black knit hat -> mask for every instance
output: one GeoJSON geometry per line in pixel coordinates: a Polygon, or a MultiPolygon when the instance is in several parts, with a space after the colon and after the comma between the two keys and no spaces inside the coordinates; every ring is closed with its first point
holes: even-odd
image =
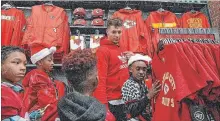
{"type": "Polygon", "coordinates": [[[95,98],[83,95],[75,91],[73,91],[64,96],[59,102],[58,105],[58,113],[61,121],[104,121],[106,116],[106,110],[105,106],[95,99],[95,98]]]}

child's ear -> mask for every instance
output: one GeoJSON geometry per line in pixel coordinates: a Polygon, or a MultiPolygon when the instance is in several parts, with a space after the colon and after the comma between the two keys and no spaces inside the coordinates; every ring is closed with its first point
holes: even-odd
{"type": "Polygon", "coordinates": [[[41,60],[37,62],[36,61],[36,65],[41,66],[42,65],[42,61],[41,60]]]}

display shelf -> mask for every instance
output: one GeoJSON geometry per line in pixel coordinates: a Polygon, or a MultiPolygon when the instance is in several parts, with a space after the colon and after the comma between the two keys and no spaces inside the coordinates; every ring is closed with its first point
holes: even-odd
{"type": "MultiPolygon", "coordinates": [[[[151,0],[152,1],[52,1],[53,5],[61,7],[67,9],[71,9],[73,10],[78,7],[82,7],[87,9],[91,9],[100,8],[106,10],[117,10],[125,7],[128,6],[134,9],[138,9],[144,11],[154,11],[162,7],[167,10],[169,10],[173,12],[182,13],[187,11],[191,9],[199,10],[204,7],[208,3],[190,3],[174,1],[167,1],[159,0],[155,1],[151,0]]],[[[9,2],[13,4],[14,6],[19,7],[30,7],[36,5],[40,5],[45,3],[49,1],[2,1],[1,0],[2,4],[9,2]]]]}
{"type": "Polygon", "coordinates": [[[72,36],[73,35],[78,34],[78,30],[80,33],[81,34],[95,34],[98,32],[96,32],[98,29],[99,33],[100,34],[105,34],[106,32],[106,28],[108,27],[102,26],[70,26],[72,36]]]}

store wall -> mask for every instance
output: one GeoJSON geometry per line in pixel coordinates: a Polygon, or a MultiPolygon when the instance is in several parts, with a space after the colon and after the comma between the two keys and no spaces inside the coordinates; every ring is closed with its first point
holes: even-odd
{"type": "Polygon", "coordinates": [[[218,28],[220,34],[220,1],[209,0],[208,5],[210,15],[212,26],[213,27],[218,28]]]}

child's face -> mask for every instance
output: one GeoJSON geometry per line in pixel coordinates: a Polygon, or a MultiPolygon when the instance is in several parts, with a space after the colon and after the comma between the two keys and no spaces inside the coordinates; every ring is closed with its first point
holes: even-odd
{"type": "Polygon", "coordinates": [[[46,57],[39,61],[39,67],[40,65],[42,69],[43,68],[45,71],[49,72],[52,71],[54,63],[53,60],[53,55],[51,54],[47,56],[46,57]]]}
{"type": "Polygon", "coordinates": [[[1,71],[1,76],[5,79],[9,81],[14,83],[15,82],[21,81],[24,77],[26,72],[26,66],[27,62],[25,54],[21,52],[13,52],[11,53],[10,53],[6,59],[2,64],[1,71]]]}

